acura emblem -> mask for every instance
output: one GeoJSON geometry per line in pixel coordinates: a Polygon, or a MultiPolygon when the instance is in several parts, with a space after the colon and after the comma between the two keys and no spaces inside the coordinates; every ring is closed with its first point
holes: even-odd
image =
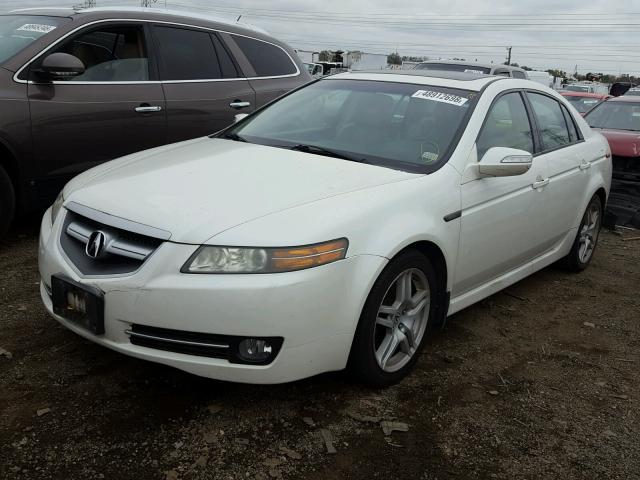
{"type": "Polygon", "coordinates": [[[92,232],[86,245],[86,249],[85,251],[88,256],[95,259],[99,258],[103,252],[105,246],[106,240],[106,236],[103,232],[99,231],[92,232]]]}

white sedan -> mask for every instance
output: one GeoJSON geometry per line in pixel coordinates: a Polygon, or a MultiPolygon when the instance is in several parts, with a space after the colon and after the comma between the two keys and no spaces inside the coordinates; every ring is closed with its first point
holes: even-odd
{"type": "Polygon", "coordinates": [[[42,302],[58,322],[82,336],[124,354],[169,365],[202,376],[238,382],[279,383],[347,368],[369,385],[384,386],[399,381],[414,364],[431,328],[444,325],[446,317],[561,259],[570,270],[582,271],[592,259],[611,182],[610,150],[605,139],[591,129],[567,101],[547,87],[525,80],[457,73],[409,71],[398,73],[345,73],[319,80],[287,95],[216,135],[137,153],[97,167],[73,179],[42,219],[39,257],[42,302]]]}

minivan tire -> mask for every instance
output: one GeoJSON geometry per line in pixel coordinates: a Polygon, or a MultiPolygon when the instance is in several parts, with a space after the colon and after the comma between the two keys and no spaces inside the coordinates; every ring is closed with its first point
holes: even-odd
{"type": "MultiPolygon", "coordinates": [[[[350,353],[348,369],[352,376],[370,387],[381,388],[395,384],[407,375],[420,356],[421,350],[429,333],[436,322],[438,308],[437,301],[439,289],[436,273],[429,259],[418,250],[407,250],[391,261],[380,274],[369,294],[361,314],[350,353]],[[397,281],[408,273],[411,279],[410,297],[414,292],[417,299],[419,283],[423,284],[429,304],[423,308],[422,312],[429,311],[426,319],[417,314],[413,321],[402,311],[402,316],[390,322],[393,326],[381,326],[378,321],[382,307],[397,302],[398,291],[391,291],[397,281]],[[384,369],[375,354],[389,334],[394,334],[396,326],[402,332],[406,332],[406,325],[425,326],[415,329],[422,333],[413,342],[412,355],[404,355],[411,358],[402,358],[400,347],[390,360],[400,357],[397,367],[384,369]],[[421,324],[412,324],[417,321],[421,324]]],[[[399,307],[410,312],[411,304],[399,307]]],[[[386,317],[386,321],[391,317],[386,317]]]]}
{"type": "Polygon", "coordinates": [[[0,166],[0,238],[4,237],[14,217],[16,201],[15,198],[15,192],[13,184],[10,178],[2,166],[0,166]]]}

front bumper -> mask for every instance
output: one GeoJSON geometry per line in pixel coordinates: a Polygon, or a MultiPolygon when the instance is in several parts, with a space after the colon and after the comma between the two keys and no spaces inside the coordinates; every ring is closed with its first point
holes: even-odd
{"type": "Polygon", "coordinates": [[[282,383],[345,368],[361,309],[374,281],[387,262],[385,258],[365,255],[350,258],[324,266],[296,272],[258,275],[193,275],[180,273],[181,266],[199,246],[164,242],[139,270],[131,275],[115,277],[85,277],[79,274],[62,253],[59,242],[61,217],[51,226],[48,210],[42,220],[39,253],[42,301],[50,314],[66,327],[84,337],[109,348],[131,356],[172,366],[197,375],[223,380],[251,383],[282,383]],[[211,358],[159,350],[132,344],[126,332],[133,324],[200,333],[254,337],[284,337],[282,348],[272,363],[262,366],[232,363],[225,359],[211,358]],[[97,336],[54,314],[49,289],[53,274],[62,274],[78,282],[100,289],[104,294],[105,334],[97,336]]]}

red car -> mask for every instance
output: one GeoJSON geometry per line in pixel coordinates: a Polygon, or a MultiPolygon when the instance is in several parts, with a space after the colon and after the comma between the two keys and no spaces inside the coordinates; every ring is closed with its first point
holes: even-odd
{"type": "Polygon", "coordinates": [[[575,107],[577,111],[583,115],[592,108],[601,102],[613,97],[611,95],[605,94],[592,93],[567,91],[558,92],[563,96],[575,107]]]}
{"type": "Polygon", "coordinates": [[[612,220],[619,225],[625,225],[640,228],[640,96],[630,96],[626,95],[603,101],[585,114],[585,119],[590,126],[600,132],[608,139],[612,153],[613,161],[613,176],[612,189],[608,205],[609,213],[615,216],[612,220]]]}

